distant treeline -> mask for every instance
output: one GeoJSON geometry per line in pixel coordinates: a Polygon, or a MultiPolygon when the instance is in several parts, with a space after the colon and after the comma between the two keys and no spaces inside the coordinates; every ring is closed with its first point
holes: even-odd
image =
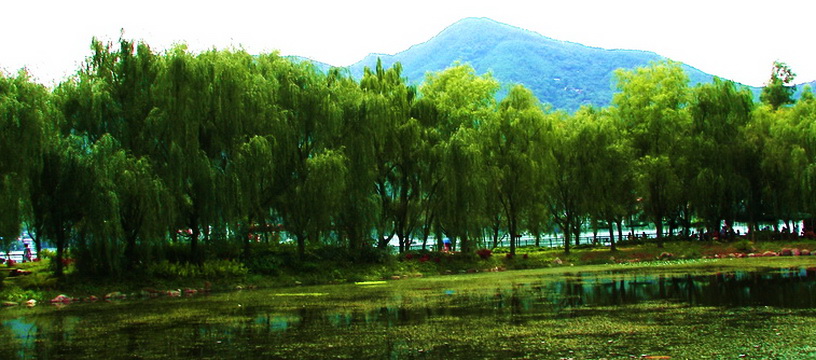
{"type": "Polygon", "coordinates": [[[809,219],[816,211],[816,101],[809,91],[794,104],[791,71],[778,62],[758,104],[747,89],[721,80],[691,88],[680,65],[669,61],[617,72],[617,94],[609,108],[584,107],[573,114],[551,109],[522,86],[513,86],[499,102],[496,95],[502,86],[488,74],[479,76],[468,64],[429,74],[418,88],[406,85],[400,67],[367,69],[359,82],[341,68],[322,73],[314,65],[273,54],[255,56],[237,50],[190,53],[183,45],[158,54],[144,44],[125,40],[112,44],[93,40],[91,56],[76,74],[51,90],[32,81],[25,71],[0,77],[0,232],[6,248],[26,226],[39,244],[43,239],[57,246],[56,272],[60,273],[68,250],[83,273],[116,275],[168,257],[168,249],[186,248],[188,262],[205,261],[204,245],[239,247],[248,255],[259,238],[277,243],[281,229],[293,239],[301,256],[311,247],[334,246],[353,253],[387,245],[393,239],[401,239],[400,252],[411,239],[451,238],[464,253],[496,244],[500,236],[537,235],[563,228],[566,251],[584,226],[620,231],[623,222],[638,218],[655,224],[658,236],[741,221],[755,231],[760,223],[809,219]]]}

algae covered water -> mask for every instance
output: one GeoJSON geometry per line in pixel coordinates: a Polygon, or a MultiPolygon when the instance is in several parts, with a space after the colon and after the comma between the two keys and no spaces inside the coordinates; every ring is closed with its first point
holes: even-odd
{"type": "Polygon", "coordinates": [[[192,297],[132,300],[51,307],[3,309],[0,313],[0,359],[84,359],[117,358],[125,359],[226,358],[303,359],[346,358],[350,359],[551,358],[603,359],[657,356],[676,358],[806,358],[816,356],[816,269],[810,267],[768,271],[695,274],[593,271],[569,273],[530,271],[467,275],[341,285],[229,292],[192,297]]]}

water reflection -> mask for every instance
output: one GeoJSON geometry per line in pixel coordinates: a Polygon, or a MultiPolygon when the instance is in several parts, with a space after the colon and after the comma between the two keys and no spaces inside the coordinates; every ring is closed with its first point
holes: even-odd
{"type": "MultiPolygon", "coordinates": [[[[303,309],[297,313],[283,314],[262,314],[253,320],[255,324],[262,324],[270,331],[285,331],[293,327],[302,327],[314,324],[336,328],[349,328],[361,326],[381,326],[386,328],[428,322],[437,317],[489,316],[515,323],[523,322],[524,318],[518,315],[543,314],[550,316],[560,316],[574,308],[581,307],[625,305],[658,300],[682,303],[692,306],[752,307],[767,306],[787,308],[816,308],[816,268],[810,269],[795,269],[763,273],[749,272],[721,273],[702,276],[687,275],[679,276],[629,276],[611,277],[607,274],[575,274],[558,281],[545,280],[519,284],[493,290],[460,291],[444,306],[387,306],[367,311],[335,311],[323,309],[303,309]]],[[[439,296],[451,294],[443,292],[439,296]]],[[[424,292],[438,291],[429,289],[424,292]]]]}
{"type": "Polygon", "coordinates": [[[181,308],[208,305],[207,300],[195,305],[182,299],[157,303],[134,303],[125,307],[100,304],[86,310],[79,307],[27,316],[23,309],[19,316],[0,321],[0,357],[49,359],[78,358],[121,358],[122,352],[139,355],[131,358],[174,357],[234,358],[238,348],[243,357],[277,358],[287,357],[287,344],[310,341],[334,344],[346,333],[364,334],[379,350],[353,344],[341,351],[346,356],[363,358],[372,356],[370,351],[384,351],[392,358],[403,358],[412,344],[384,335],[394,331],[407,333],[417,325],[431,323],[467,325],[479,321],[495,324],[519,325],[535,319],[548,318],[558,319],[571,316],[580,308],[634,304],[653,301],[674,302],[691,306],[746,307],[816,308],[816,268],[760,272],[721,273],[710,275],[654,276],[587,273],[571,274],[561,277],[524,278],[524,282],[499,284],[492,287],[452,289],[428,288],[383,291],[367,302],[383,306],[351,306],[343,303],[306,306],[293,310],[280,309],[273,300],[225,314],[212,314],[213,319],[207,322],[191,317],[175,323],[158,325],[149,321],[139,322],[131,319],[181,308]]]}

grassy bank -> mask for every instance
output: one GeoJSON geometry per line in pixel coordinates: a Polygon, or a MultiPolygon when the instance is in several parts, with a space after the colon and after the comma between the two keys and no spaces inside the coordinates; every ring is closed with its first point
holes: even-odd
{"type": "Polygon", "coordinates": [[[816,249],[816,241],[776,242],[754,242],[743,241],[727,243],[678,241],[666,243],[662,249],[653,244],[620,246],[615,253],[604,247],[585,247],[574,249],[567,255],[560,249],[527,247],[519,248],[515,256],[508,255],[506,249],[480,250],[470,254],[421,251],[413,251],[398,255],[386,255],[366,261],[350,261],[341,256],[330,257],[313,255],[302,261],[291,260],[296,256],[285,252],[259,252],[255,257],[245,261],[229,260],[209,261],[199,266],[183,263],[160,262],[146,266],[126,276],[114,278],[84,277],[70,266],[64,278],[55,278],[50,271],[50,260],[9,266],[0,265],[0,277],[5,278],[0,293],[0,300],[19,303],[32,298],[43,302],[60,294],[67,294],[73,297],[103,296],[115,292],[146,295],[154,293],[165,294],[169,291],[188,289],[198,291],[225,291],[243,288],[270,288],[303,285],[330,284],[382,280],[394,280],[423,276],[454,275],[513,270],[550,268],[556,271],[589,265],[602,265],[618,269],[635,269],[639,267],[669,267],[684,271],[687,267],[724,266],[752,266],[750,261],[722,262],[705,262],[692,260],[713,259],[734,259],[765,254],[769,257],[789,258],[781,255],[800,255],[788,257],[796,264],[807,265],[810,259],[816,264],[816,258],[801,256],[816,249]],[[7,277],[13,269],[31,271],[30,275],[7,277]]]}

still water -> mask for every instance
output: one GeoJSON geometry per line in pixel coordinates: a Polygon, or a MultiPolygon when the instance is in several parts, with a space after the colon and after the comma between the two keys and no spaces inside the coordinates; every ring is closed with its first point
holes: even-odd
{"type": "Polygon", "coordinates": [[[34,309],[18,308],[0,310],[0,359],[75,359],[116,358],[132,359],[213,358],[467,358],[468,351],[480,351],[464,342],[454,350],[445,350],[448,342],[439,342],[433,356],[422,351],[422,346],[466,328],[497,329],[503,327],[541,326],[542,319],[556,323],[573,320],[581,310],[656,303],[689,308],[715,307],[724,309],[743,308],[816,309],[816,267],[758,272],[738,272],[697,275],[586,273],[538,276],[533,273],[515,276],[504,274],[409,280],[370,285],[347,285],[222,293],[187,298],[130,300],[111,303],[75,304],[62,307],[40,306],[34,309]]]}

